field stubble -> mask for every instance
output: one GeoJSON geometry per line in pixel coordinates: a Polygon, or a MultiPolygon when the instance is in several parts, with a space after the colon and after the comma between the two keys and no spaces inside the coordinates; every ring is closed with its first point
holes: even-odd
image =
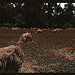
{"type": "Polygon", "coordinates": [[[37,44],[30,44],[26,45],[28,44],[22,46],[22,48],[25,54],[27,55],[26,60],[26,61],[31,63],[32,64],[34,69],[37,73],[44,72],[55,72],[53,73],[60,72],[64,72],[75,73],[75,61],[73,57],[73,60],[70,60],[67,55],[67,58],[66,55],[68,54],[64,55],[68,50],[69,50],[74,53],[74,57],[75,57],[75,40],[74,41],[75,37],[75,31],[68,31],[64,30],[61,32],[53,33],[51,29],[50,31],[50,29],[42,33],[37,33],[36,35],[35,31],[33,31],[30,29],[22,29],[18,31],[12,31],[10,27],[7,31],[7,29],[4,29],[0,30],[0,47],[4,47],[10,45],[10,44],[14,44],[16,45],[21,35],[27,31],[31,33],[34,41],[37,44]],[[65,51],[64,47],[65,48],[68,48],[67,50],[65,51]],[[61,50],[62,48],[63,52],[62,54],[61,50]],[[69,49],[70,48],[74,48],[73,50],[71,49],[69,49]]]}

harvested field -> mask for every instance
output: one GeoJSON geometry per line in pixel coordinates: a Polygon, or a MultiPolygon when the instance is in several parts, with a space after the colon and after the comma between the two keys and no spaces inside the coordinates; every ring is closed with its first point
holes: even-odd
{"type": "Polygon", "coordinates": [[[75,73],[75,31],[68,31],[64,29],[63,28],[62,32],[53,33],[51,29],[47,29],[46,32],[44,32],[40,34],[38,33],[39,34],[34,33],[36,32],[32,30],[27,28],[23,29],[20,29],[20,31],[12,31],[11,27],[10,29],[9,27],[7,31],[7,29],[1,29],[0,32],[0,48],[3,47],[5,47],[11,45],[16,45],[19,40],[20,36],[27,31],[32,34],[33,42],[34,40],[35,44],[34,43],[30,44],[26,44],[21,46],[21,47],[23,50],[26,56],[25,60],[31,64],[33,69],[34,69],[36,73],[42,73],[40,72],[47,73],[64,73],[62,72],[71,73],[75,73]]]}

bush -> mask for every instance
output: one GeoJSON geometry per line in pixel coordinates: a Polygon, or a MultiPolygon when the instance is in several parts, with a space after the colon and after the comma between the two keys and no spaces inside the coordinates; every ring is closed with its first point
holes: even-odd
{"type": "Polygon", "coordinates": [[[62,28],[72,28],[72,25],[69,23],[67,23],[63,25],[62,28]]]}

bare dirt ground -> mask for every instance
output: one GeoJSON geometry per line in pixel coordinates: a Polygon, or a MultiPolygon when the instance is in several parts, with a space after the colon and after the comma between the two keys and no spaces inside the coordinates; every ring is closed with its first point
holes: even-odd
{"type": "Polygon", "coordinates": [[[14,45],[12,44],[16,45],[21,35],[27,31],[31,33],[34,41],[35,41],[35,44],[30,44],[22,45],[21,47],[23,50],[26,56],[25,61],[30,63],[31,64],[33,69],[34,69],[36,73],[42,73],[40,72],[47,73],[51,72],[54,73],[65,73],[63,72],[68,73],[66,72],[71,73],[75,73],[75,31],[70,31],[62,30],[61,32],[53,33],[51,29],[47,29],[47,31],[45,31],[42,33],[37,33],[36,35],[35,31],[33,31],[30,29],[22,29],[18,31],[12,31],[12,29],[10,28],[8,29],[1,29],[0,32],[0,47],[6,47],[4,46],[14,45]]]}

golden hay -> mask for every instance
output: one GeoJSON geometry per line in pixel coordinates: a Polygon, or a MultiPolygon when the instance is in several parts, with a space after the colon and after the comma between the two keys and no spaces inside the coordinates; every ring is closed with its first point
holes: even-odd
{"type": "Polygon", "coordinates": [[[33,29],[32,26],[31,29],[33,29]]]}
{"type": "Polygon", "coordinates": [[[37,29],[36,33],[42,33],[44,31],[41,29],[37,29]]]}
{"type": "Polygon", "coordinates": [[[67,31],[71,31],[69,30],[75,31],[75,28],[66,28],[67,31]]]}
{"type": "Polygon", "coordinates": [[[33,32],[35,30],[37,30],[37,28],[33,28],[33,32]]]}
{"type": "Polygon", "coordinates": [[[75,28],[72,28],[72,31],[75,31],[75,28]]]}
{"type": "Polygon", "coordinates": [[[7,47],[0,48],[0,73],[17,73],[19,68],[20,68],[23,61],[25,57],[25,56],[21,48],[17,46],[11,45],[7,47]]]}
{"type": "Polygon", "coordinates": [[[61,29],[57,28],[52,31],[56,33],[57,32],[61,32],[63,30],[61,29]]]}
{"type": "Polygon", "coordinates": [[[72,28],[66,28],[67,32],[68,31],[72,30],[72,28]]]}
{"type": "Polygon", "coordinates": [[[15,29],[13,26],[12,30],[15,31],[17,31],[21,29],[16,27],[15,29]]]}
{"type": "Polygon", "coordinates": [[[55,29],[51,32],[55,32],[56,34],[57,30],[55,29]]]}
{"type": "Polygon", "coordinates": [[[43,29],[43,31],[46,31],[48,29],[43,29]]]}
{"type": "Polygon", "coordinates": [[[23,44],[21,45],[28,43],[32,43],[33,42],[31,33],[26,33],[22,34],[17,44],[18,45],[23,44]]]}
{"type": "Polygon", "coordinates": [[[63,29],[59,29],[57,30],[61,32],[62,30],[63,29]]]}
{"type": "Polygon", "coordinates": [[[50,29],[49,27],[48,29],[50,29]]]}
{"type": "Polygon", "coordinates": [[[25,62],[25,58],[26,56],[24,54],[23,50],[18,46],[11,45],[6,47],[0,48],[0,73],[34,73],[35,72],[32,67],[31,64],[30,64],[27,62],[25,62]]]}
{"type": "Polygon", "coordinates": [[[8,30],[10,28],[5,28],[8,30]]]}

